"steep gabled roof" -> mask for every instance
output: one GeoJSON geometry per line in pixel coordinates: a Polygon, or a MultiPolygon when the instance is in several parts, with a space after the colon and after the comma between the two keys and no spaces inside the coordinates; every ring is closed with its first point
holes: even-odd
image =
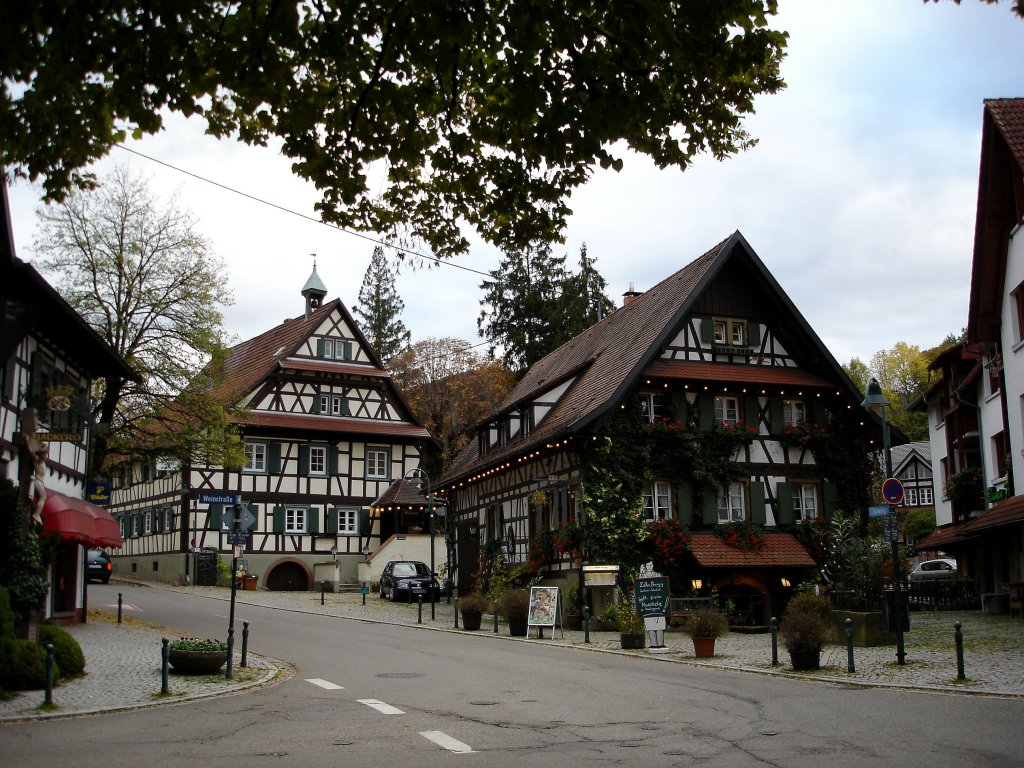
{"type": "Polygon", "coordinates": [[[983,115],[981,156],[967,338],[973,342],[997,342],[999,337],[1009,232],[1024,220],[1024,98],[986,100],[983,115]]]}
{"type": "MultiPolygon", "coordinates": [[[[782,321],[799,329],[787,343],[816,366],[807,378],[828,386],[840,381],[851,396],[859,398],[858,391],[740,233],[736,232],[672,275],[638,296],[535,364],[487,422],[533,401],[559,384],[571,379],[571,386],[542,421],[526,436],[518,437],[480,458],[477,441],[472,442],[439,482],[449,482],[504,461],[513,456],[584,429],[617,405],[652,364],[663,365],[656,358],[678,331],[683,318],[699,310],[697,304],[706,289],[728,264],[741,262],[770,298],[773,314],[784,316],[782,321]]],[[[765,369],[761,367],[733,366],[755,378],[765,369]]],[[[799,369],[786,369],[794,376],[799,369]]]]}

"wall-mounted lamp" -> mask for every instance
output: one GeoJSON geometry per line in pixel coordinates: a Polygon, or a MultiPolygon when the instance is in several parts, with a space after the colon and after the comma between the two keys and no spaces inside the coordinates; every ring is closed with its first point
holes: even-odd
{"type": "Polygon", "coordinates": [[[792,585],[789,579],[784,577],[780,579],[782,587],[787,588],[791,587],[792,585]]]}
{"type": "Polygon", "coordinates": [[[331,547],[331,553],[334,561],[337,562],[337,547],[336,545],[331,547]]]}
{"type": "Polygon", "coordinates": [[[691,581],[691,585],[694,590],[700,590],[703,585],[702,579],[694,579],[691,581]]]}

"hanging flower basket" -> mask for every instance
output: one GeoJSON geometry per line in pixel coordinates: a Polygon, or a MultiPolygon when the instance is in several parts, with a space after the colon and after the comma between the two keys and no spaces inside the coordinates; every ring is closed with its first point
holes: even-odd
{"type": "Polygon", "coordinates": [[[717,526],[715,533],[729,546],[740,550],[760,552],[765,544],[765,534],[763,526],[755,523],[740,521],[717,526]]]}

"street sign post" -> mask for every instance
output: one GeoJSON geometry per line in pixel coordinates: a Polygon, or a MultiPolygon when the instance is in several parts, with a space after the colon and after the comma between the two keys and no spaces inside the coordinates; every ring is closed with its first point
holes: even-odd
{"type": "Polygon", "coordinates": [[[900,480],[896,478],[888,478],[883,482],[882,489],[882,494],[887,503],[891,505],[897,505],[903,502],[904,496],[904,489],[900,480]]]}
{"type": "Polygon", "coordinates": [[[871,505],[868,509],[868,514],[869,518],[878,518],[888,516],[891,512],[890,505],[885,504],[883,505],[871,505]]]}
{"type": "Polygon", "coordinates": [[[201,491],[198,495],[198,503],[211,504],[234,505],[240,502],[239,494],[227,492],[205,492],[201,491]]]}

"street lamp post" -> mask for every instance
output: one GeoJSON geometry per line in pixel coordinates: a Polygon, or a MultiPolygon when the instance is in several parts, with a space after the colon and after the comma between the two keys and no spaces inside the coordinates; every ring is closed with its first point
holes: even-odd
{"type": "Polygon", "coordinates": [[[428,528],[430,539],[430,571],[431,581],[430,586],[431,620],[436,620],[436,603],[433,591],[433,583],[435,568],[435,557],[434,500],[432,495],[430,475],[424,470],[418,467],[410,470],[406,474],[404,478],[418,487],[425,486],[426,492],[428,516],[428,528]]]}
{"type": "MultiPolygon", "coordinates": [[[[866,409],[879,413],[882,425],[883,450],[885,463],[886,479],[892,478],[892,463],[889,427],[885,410],[891,404],[884,395],[877,379],[872,377],[868,383],[862,405],[866,409]]],[[[893,616],[895,624],[897,659],[898,665],[905,665],[905,653],[903,627],[903,615],[901,595],[901,570],[899,556],[899,544],[897,536],[891,536],[892,556],[892,580],[894,607],[893,616]]],[[[895,505],[889,503],[889,514],[895,518],[896,512],[895,505]]]]}

